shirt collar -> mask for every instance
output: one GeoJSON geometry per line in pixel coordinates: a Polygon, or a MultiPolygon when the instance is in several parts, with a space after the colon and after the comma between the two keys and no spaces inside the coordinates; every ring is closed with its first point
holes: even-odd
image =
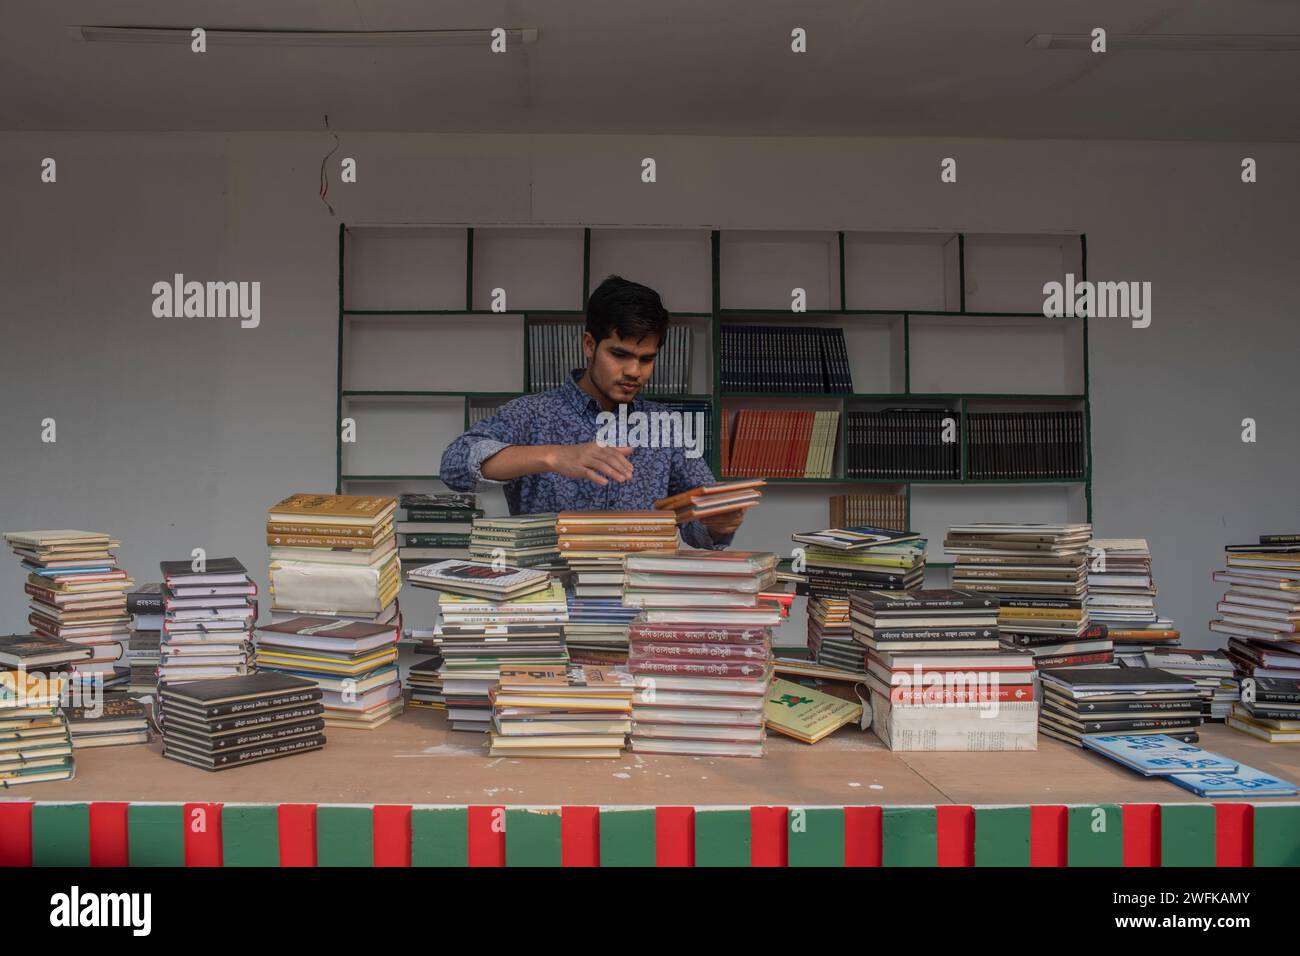
{"type": "MultiPolygon", "coordinates": [[[[599,403],[589,395],[578,385],[578,381],[584,373],[586,369],[581,368],[570,371],[565,381],[561,386],[561,390],[567,400],[576,411],[594,416],[601,411],[599,403]]],[[[632,402],[630,411],[643,410],[645,401],[639,392],[632,402]]]]}

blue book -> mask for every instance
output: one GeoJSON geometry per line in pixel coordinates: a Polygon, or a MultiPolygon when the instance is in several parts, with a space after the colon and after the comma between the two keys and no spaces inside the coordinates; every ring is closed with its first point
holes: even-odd
{"type": "Polygon", "coordinates": [[[1085,735],[1081,738],[1084,747],[1108,757],[1146,776],[1165,776],[1177,774],[1216,773],[1235,773],[1239,765],[1234,761],[1215,753],[1203,750],[1195,745],[1183,743],[1168,735],[1085,735]]]}
{"type": "Polygon", "coordinates": [[[1235,773],[1209,773],[1171,774],[1168,779],[1174,783],[1202,797],[1249,796],[1294,796],[1300,792],[1295,785],[1250,767],[1242,765],[1235,773]]]}

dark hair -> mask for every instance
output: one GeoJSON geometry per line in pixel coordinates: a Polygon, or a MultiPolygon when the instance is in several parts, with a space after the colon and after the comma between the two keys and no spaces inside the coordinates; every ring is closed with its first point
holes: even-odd
{"type": "Polygon", "coordinates": [[[656,335],[659,345],[663,344],[669,321],[669,312],[664,308],[659,294],[651,288],[615,275],[609,275],[590,295],[587,306],[586,329],[593,337],[597,345],[615,330],[620,338],[636,340],[648,335],[656,335]]]}

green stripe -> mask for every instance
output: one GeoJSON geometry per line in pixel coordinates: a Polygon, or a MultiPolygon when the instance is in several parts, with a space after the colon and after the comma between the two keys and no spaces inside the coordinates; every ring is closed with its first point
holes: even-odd
{"type": "Polygon", "coordinates": [[[279,850],[279,827],[277,807],[268,805],[240,806],[225,805],[221,810],[222,859],[225,867],[276,867],[280,865],[279,850]]]}
{"type": "Polygon", "coordinates": [[[372,808],[366,807],[316,806],[317,865],[321,867],[337,866],[360,867],[373,867],[373,827],[372,808]]]}
{"type": "Polygon", "coordinates": [[[129,862],[131,866],[150,866],[181,867],[185,864],[184,843],[184,808],[182,804],[148,805],[131,804],[127,807],[129,862]]]}
{"type": "Polygon", "coordinates": [[[1122,809],[1118,805],[1105,804],[1068,807],[1067,861],[1069,867],[1115,867],[1123,865],[1123,826],[1122,809]]]}
{"type": "Polygon", "coordinates": [[[1260,867],[1300,866],[1300,806],[1274,805],[1256,805],[1253,812],[1254,820],[1254,847],[1253,866],[1260,867]]]}
{"type": "Polygon", "coordinates": [[[933,867],[937,865],[937,841],[936,812],[933,807],[912,808],[884,807],[882,813],[882,865],[901,867],[933,867]]]}
{"type": "Polygon", "coordinates": [[[613,808],[601,808],[599,819],[600,863],[601,867],[652,867],[656,865],[656,812],[652,809],[625,810],[613,808]]]}
{"type": "Polygon", "coordinates": [[[559,810],[506,809],[506,866],[557,867],[562,865],[561,854],[561,816],[559,810]]]}
{"type": "Polygon", "coordinates": [[[1213,867],[1217,864],[1216,829],[1216,811],[1212,805],[1181,806],[1177,805],[1165,805],[1159,811],[1161,834],[1161,865],[1165,867],[1191,866],[1196,867],[1213,867]]]}
{"type": "Polygon", "coordinates": [[[90,865],[89,838],[89,806],[85,804],[38,804],[33,806],[31,824],[32,846],[32,861],[34,866],[59,866],[86,867],[90,865]]]}
{"type": "Polygon", "coordinates": [[[468,867],[468,808],[455,808],[413,808],[411,816],[412,848],[412,867],[468,867]]]}
{"type": "Polygon", "coordinates": [[[845,831],[844,812],[842,808],[818,808],[814,809],[792,808],[788,811],[788,866],[793,867],[843,867],[845,860],[845,831]]]}
{"type": "Polygon", "coordinates": [[[750,846],[750,814],[748,810],[717,810],[697,809],[694,816],[695,842],[695,866],[700,867],[747,867],[751,865],[750,846]]]}
{"type": "Polygon", "coordinates": [[[978,867],[1026,867],[1030,865],[1031,837],[1031,809],[1027,806],[1022,807],[976,808],[975,816],[974,864],[978,867]]]}

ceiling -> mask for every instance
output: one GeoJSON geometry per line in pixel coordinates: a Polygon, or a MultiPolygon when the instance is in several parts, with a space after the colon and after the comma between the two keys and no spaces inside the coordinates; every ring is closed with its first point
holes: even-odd
{"type": "Polygon", "coordinates": [[[1300,34],[1300,4],[1292,0],[659,0],[642,4],[625,0],[226,0],[202,3],[185,0],[4,0],[0,52],[0,130],[317,130],[327,112],[333,129],[407,131],[665,133],[733,135],[918,135],[981,137],[1300,141],[1300,52],[1048,51],[1025,46],[1033,33],[1087,33],[1097,25],[1114,34],[1300,34]],[[67,27],[80,24],[260,29],[375,30],[535,27],[539,40],[498,56],[484,46],[379,48],[225,46],[213,39],[203,55],[181,45],[82,42],[67,27]],[[808,53],[790,52],[790,30],[807,30],[808,53]]]}

